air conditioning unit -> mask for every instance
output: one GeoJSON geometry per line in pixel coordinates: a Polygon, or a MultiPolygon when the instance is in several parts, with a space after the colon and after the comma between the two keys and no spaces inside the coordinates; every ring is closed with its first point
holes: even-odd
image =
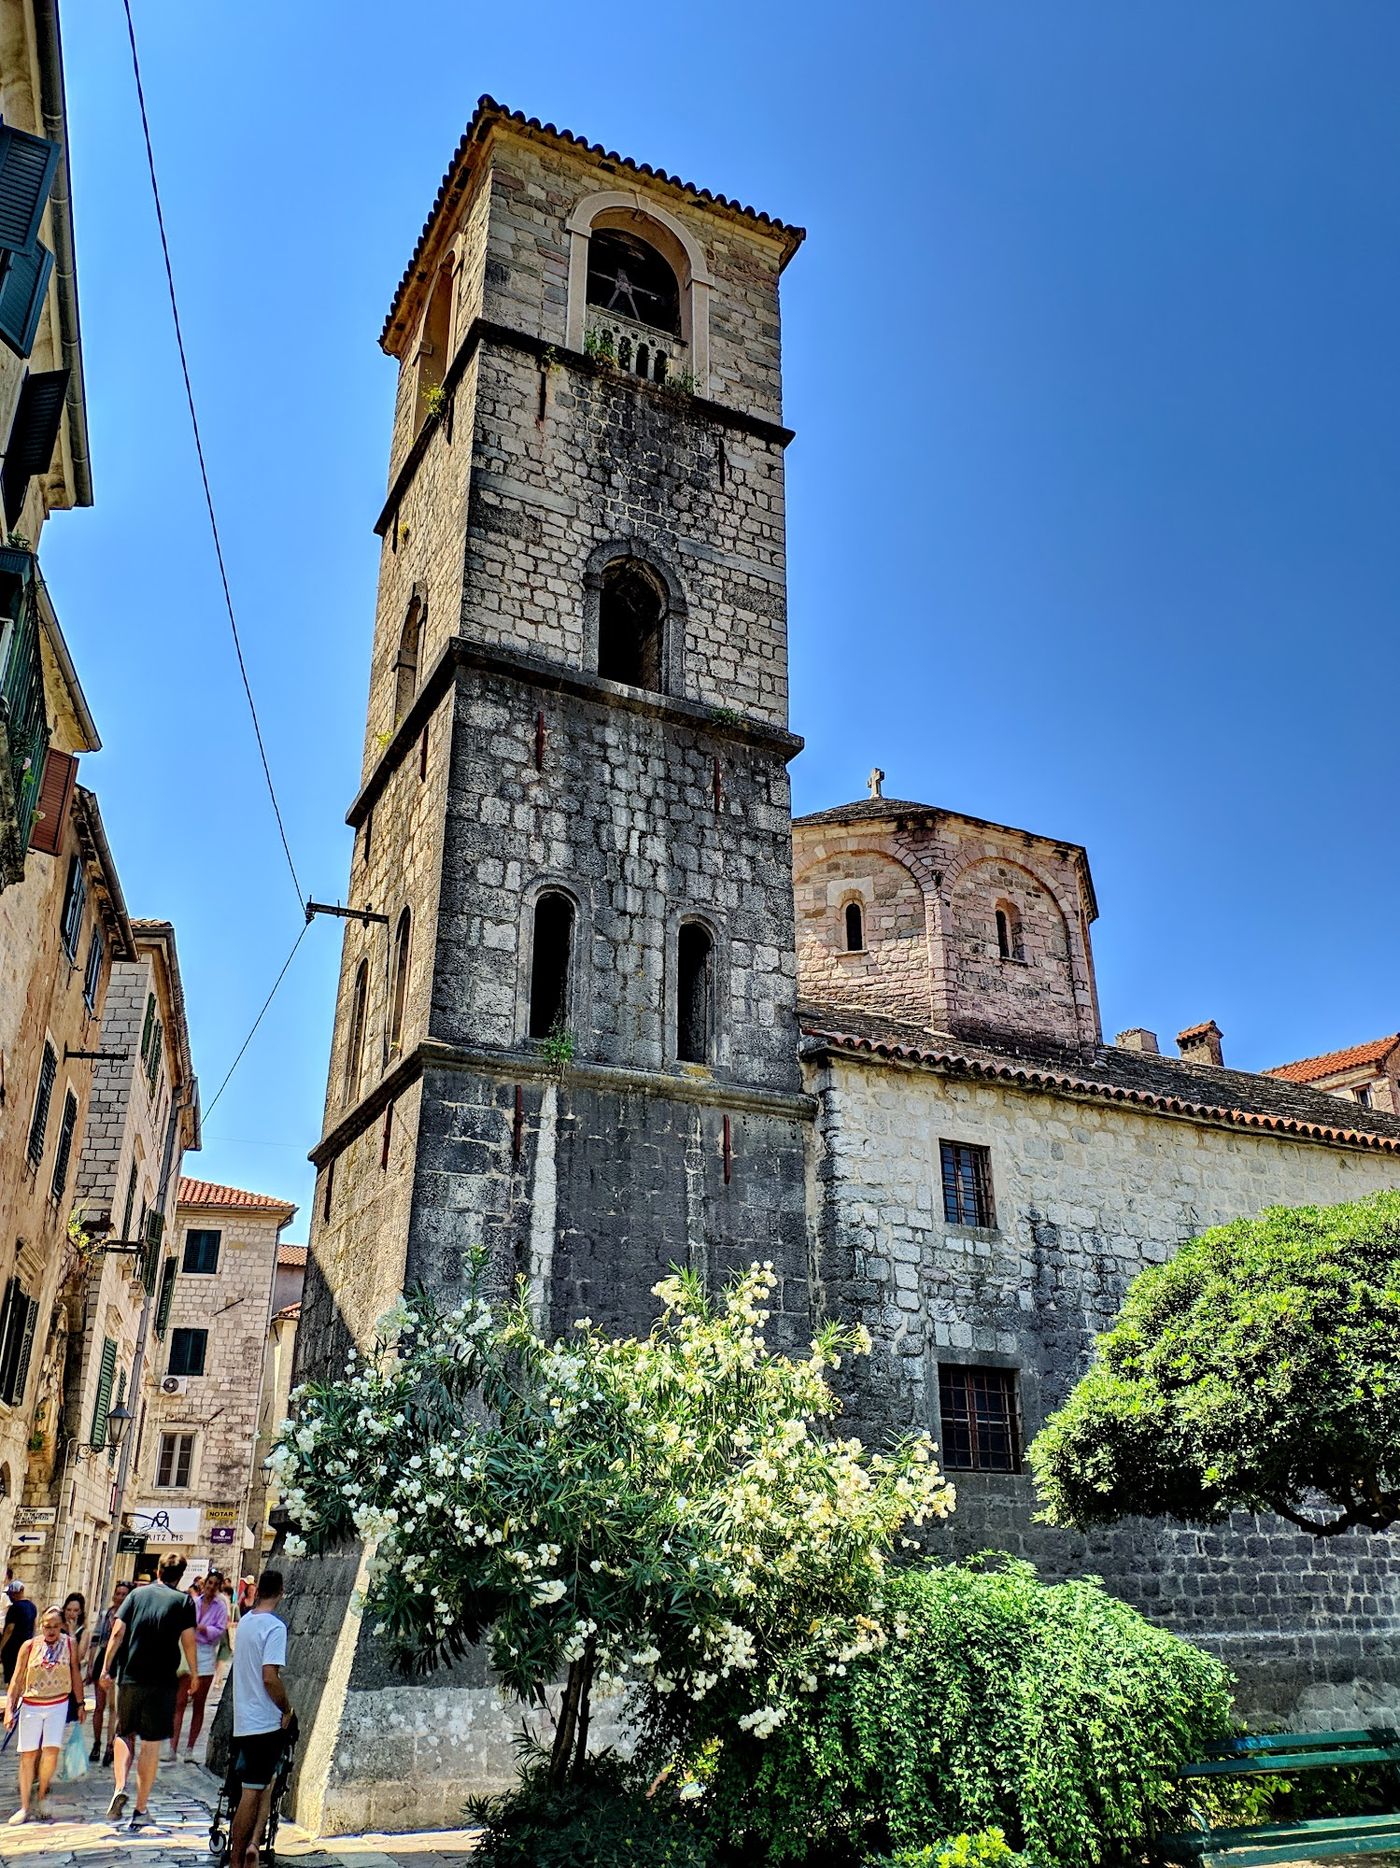
{"type": "Polygon", "coordinates": [[[187,1391],[189,1378],[182,1376],[167,1375],[161,1379],[160,1389],[163,1395],[172,1396],[184,1395],[187,1391]]]}

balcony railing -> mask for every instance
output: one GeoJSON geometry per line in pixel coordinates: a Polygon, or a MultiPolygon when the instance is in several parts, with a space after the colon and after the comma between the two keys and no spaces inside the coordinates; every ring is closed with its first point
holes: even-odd
{"type": "Polygon", "coordinates": [[[660,384],[679,381],[689,384],[688,346],[680,338],[591,304],[587,312],[585,347],[588,354],[614,365],[623,372],[660,384]]]}
{"type": "Polygon", "coordinates": [[[50,736],[45,704],[38,615],[36,563],[32,552],[0,546],[0,888],[22,879],[50,736]]]}

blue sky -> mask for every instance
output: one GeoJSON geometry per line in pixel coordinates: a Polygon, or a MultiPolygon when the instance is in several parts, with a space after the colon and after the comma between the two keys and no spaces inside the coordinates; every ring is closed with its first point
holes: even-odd
{"type": "MultiPolygon", "coordinates": [[[[357,782],[394,368],[375,343],[391,293],[475,96],[497,98],[808,227],[785,281],[793,724],[808,742],[792,773],[799,811],[851,799],[878,762],[890,791],[1086,843],[1102,905],[1095,946],[1105,1029],[1220,1022],[1229,1061],[1256,1068],[1400,1027],[1394,968],[1400,885],[1394,833],[1400,454],[1400,11],[1391,0],[1054,1],[942,0],[923,6],[745,4],[645,12],[356,0],[133,0],[177,279],[236,604],[302,883],[322,899],[343,896],[350,845],[342,814],[357,782]]],[[[176,363],[120,6],[69,3],[64,21],[95,506],[45,531],[44,566],[106,744],[84,772],[99,793],[133,913],[175,920],[205,1098],[211,1097],[299,929],[229,646],[176,363]]],[[[196,1173],[300,1199],[305,1233],[340,934],[325,921],[309,932],[273,1010],[210,1121],[196,1173]]]]}

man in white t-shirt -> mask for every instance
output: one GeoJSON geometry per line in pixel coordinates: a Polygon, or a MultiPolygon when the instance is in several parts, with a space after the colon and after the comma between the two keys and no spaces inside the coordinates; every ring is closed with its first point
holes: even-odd
{"type": "Polygon", "coordinates": [[[274,1612],[284,1592],[281,1573],[269,1569],[258,1580],[254,1604],[237,1623],[231,1677],[234,1705],[234,1769],[243,1789],[231,1826],[229,1868],[257,1868],[259,1842],[268,1818],[272,1790],[293,1711],[280,1675],[286,1659],[287,1626],[274,1612]]]}

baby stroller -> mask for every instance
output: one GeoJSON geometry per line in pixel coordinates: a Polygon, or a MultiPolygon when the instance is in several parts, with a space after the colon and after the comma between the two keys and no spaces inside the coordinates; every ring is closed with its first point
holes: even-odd
{"type": "MultiPolygon", "coordinates": [[[[231,1748],[229,1768],[220,1790],[212,1816],[208,1842],[208,1853],[216,1868],[228,1868],[232,1819],[242,1795],[242,1784],[235,1770],[237,1745],[235,1740],[231,1748]]],[[[285,1734],[285,1740],[274,1777],[266,1825],[259,1847],[259,1857],[264,1868],[274,1868],[276,1839],[280,1823],[283,1801],[294,1763],[299,1734],[298,1722],[294,1714],[285,1734]]]]}

